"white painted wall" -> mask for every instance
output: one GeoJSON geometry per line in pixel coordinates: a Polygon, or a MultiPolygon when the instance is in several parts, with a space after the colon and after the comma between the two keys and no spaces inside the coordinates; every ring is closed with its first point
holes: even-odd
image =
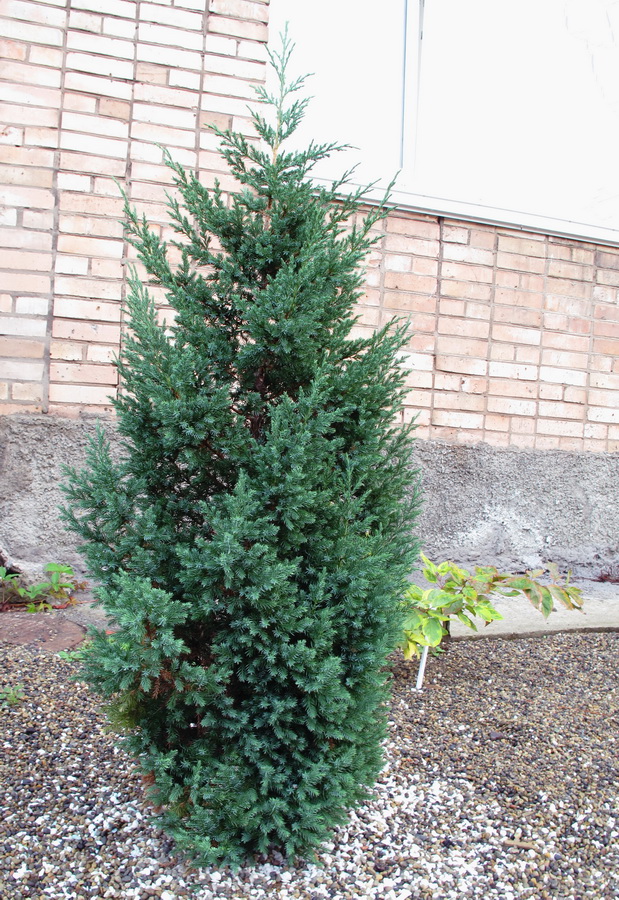
{"type": "Polygon", "coordinates": [[[420,0],[384,0],[380,6],[366,0],[271,0],[271,43],[287,20],[297,46],[293,62],[297,72],[314,71],[308,85],[314,98],[301,139],[304,143],[308,136],[354,144],[359,150],[339,155],[325,175],[332,176],[360,159],[359,181],[387,180],[401,167],[397,197],[402,203],[456,215],[465,215],[619,241],[619,0],[424,0],[423,41],[419,41],[420,0]]]}

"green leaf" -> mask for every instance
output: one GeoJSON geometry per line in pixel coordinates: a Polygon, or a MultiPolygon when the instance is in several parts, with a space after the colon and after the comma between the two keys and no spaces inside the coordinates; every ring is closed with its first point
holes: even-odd
{"type": "Polygon", "coordinates": [[[585,600],[582,596],[582,589],[574,586],[566,586],[565,591],[569,598],[572,604],[572,608],[581,609],[585,600]]]}
{"type": "Polygon", "coordinates": [[[571,601],[566,591],[562,587],[553,584],[548,587],[553,599],[569,609],[573,608],[571,601]]]}
{"type": "Polygon", "coordinates": [[[540,589],[542,597],[542,612],[545,618],[548,618],[554,607],[553,598],[551,591],[545,586],[541,586],[540,589]]]}
{"type": "Polygon", "coordinates": [[[531,581],[529,577],[523,576],[515,576],[508,579],[507,584],[508,586],[517,590],[522,591],[529,590],[531,586],[531,581]]]}
{"type": "Polygon", "coordinates": [[[504,618],[502,614],[495,609],[494,607],[490,606],[480,606],[477,610],[477,615],[487,622],[502,620],[504,618]]]}
{"type": "Polygon", "coordinates": [[[44,571],[52,573],[61,573],[71,575],[73,575],[73,571],[72,567],[67,565],[50,563],[46,565],[44,571]]]}
{"type": "Polygon", "coordinates": [[[431,618],[423,624],[423,633],[427,640],[429,645],[430,646],[434,647],[439,645],[445,633],[445,631],[438,620],[431,618]]]}
{"type": "Polygon", "coordinates": [[[457,614],[458,619],[466,626],[475,631],[478,630],[476,625],[472,619],[464,613],[461,612],[457,614]]]}
{"type": "Polygon", "coordinates": [[[415,631],[419,628],[421,628],[422,616],[417,612],[413,610],[406,617],[403,623],[403,630],[409,632],[415,631]]]}
{"type": "Polygon", "coordinates": [[[441,609],[452,601],[452,596],[443,590],[439,589],[430,589],[425,591],[422,600],[423,605],[430,609],[441,609]]]}
{"type": "Polygon", "coordinates": [[[407,590],[404,596],[404,600],[409,600],[417,603],[421,602],[423,592],[422,588],[417,585],[411,585],[407,590]]]}

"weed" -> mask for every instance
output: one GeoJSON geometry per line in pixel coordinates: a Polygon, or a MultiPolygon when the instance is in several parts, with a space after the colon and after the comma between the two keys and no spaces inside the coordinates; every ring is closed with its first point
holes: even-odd
{"type": "Polygon", "coordinates": [[[14,686],[11,685],[0,687],[0,706],[4,708],[13,707],[19,704],[25,697],[25,693],[23,685],[19,684],[14,686]]]}

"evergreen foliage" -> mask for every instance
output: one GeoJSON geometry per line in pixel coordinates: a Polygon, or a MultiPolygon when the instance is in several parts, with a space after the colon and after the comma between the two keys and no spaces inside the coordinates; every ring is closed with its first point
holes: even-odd
{"type": "Polygon", "coordinates": [[[286,82],[287,39],[272,61],[279,80],[277,93],[258,92],[274,112],[274,124],[253,113],[258,142],[228,131],[219,132],[223,154],[240,187],[229,199],[217,186],[211,192],[167,155],[179,197],[168,204],[183,260],[173,269],[165,242],[127,205],[128,235],[152,281],[164,287],[175,315],[173,325],[161,326],[147,286],[133,272],[127,306],[130,328],[118,363],[123,389],[115,404],[123,453],[114,459],[102,429],[91,444],[85,471],[67,470],[65,520],[84,540],[83,550],[105,608],[118,630],[113,634],[97,633],[86,655],[85,678],[110,701],[110,718],[126,730],[125,744],[138,761],[167,831],[202,863],[238,862],[276,846],[291,856],[308,854],[367,792],[380,770],[388,694],[387,656],[401,637],[399,601],[418,552],[410,530],[419,504],[411,472],[412,430],[393,423],[405,395],[398,355],[406,340],[406,326],[395,323],[362,340],[349,337],[362,282],[359,268],[374,240],[372,228],[385,214],[384,206],[360,218],[361,193],[341,199],[342,181],[324,190],[307,177],[313,165],[337,147],[312,144],[304,152],[286,152],[281,145],[300,123],[307,101],[294,96],[304,81],[286,82]]]}

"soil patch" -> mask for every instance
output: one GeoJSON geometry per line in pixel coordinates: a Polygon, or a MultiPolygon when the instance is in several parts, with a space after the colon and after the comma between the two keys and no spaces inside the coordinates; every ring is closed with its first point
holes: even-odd
{"type": "Polygon", "coordinates": [[[85,629],[64,617],[51,613],[28,613],[24,611],[0,613],[0,642],[22,645],[32,645],[44,650],[55,653],[61,650],[69,650],[80,644],[85,636],[85,629]]]}

